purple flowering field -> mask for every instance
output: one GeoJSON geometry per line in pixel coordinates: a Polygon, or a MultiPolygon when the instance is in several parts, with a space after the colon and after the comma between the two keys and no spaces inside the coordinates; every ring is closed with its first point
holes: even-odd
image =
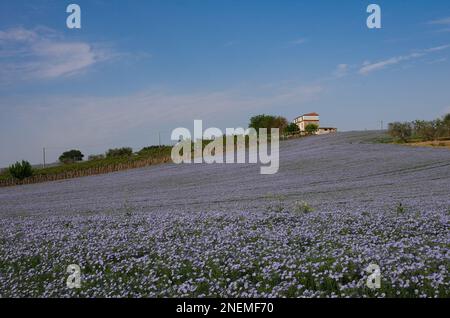
{"type": "Polygon", "coordinates": [[[195,165],[179,165],[169,164],[76,179],[0,189],[0,297],[341,297],[449,297],[450,237],[450,151],[445,149],[418,148],[372,142],[379,132],[350,132],[285,141],[280,144],[280,172],[274,175],[260,175],[258,165],[239,164],[195,165]],[[378,264],[381,270],[381,288],[373,290],[365,286],[368,274],[365,270],[369,264],[378,264]],[[68,264],[78,264],[82,272],[80,289],[69,289],[66,285],[68,264]]]}

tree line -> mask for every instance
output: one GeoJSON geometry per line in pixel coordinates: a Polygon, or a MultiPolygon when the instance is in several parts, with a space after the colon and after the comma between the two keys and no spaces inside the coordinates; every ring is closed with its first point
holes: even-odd
{"type": "MultiPolygon", "coordinates": [[[[289,123],[287,119],[281,116],[268,115],[262,114],[250,118],[249,128],[253,128],[257,131],[259,131],[259,128],[267,128],[268,134],[270,134],[271,128],[279,128],[280,134],[289,135],[293,135],[300,134],[300,130],[297,124],[293,123],[289,123]]],[[[316,133],[319,128],[318,124],[308,124],[305,128],[306,134],[312,135],[316,133]]]]}
{"type": "MultiPolygon", "coordinates": [[[[161,157],[170,154],[170,146],[151,146],[149,147],[145,147],[135,153],[131,147],[114,148],[110,149],[103,154],[91,155],[88,158],[87,162],[109,163],[113,163],[118,160],[123,159],[127,160],[127,158],[132,159],[146,159],[150,157],[160,158],[161,157]]],[[[13,164],[6,169],[6,173],[11,177],[15,179],[22,180],[33,176],[36,171],[28,161],[22,160],[21,162],[17,162],[13,164]]],[[[61,154],[58,159],[64,170],[64,166],[70,167],[74,164],[82,162],[85,156],[79,149],[73,149],[72,150],[66,151],[61,154]]],[[[45,170],[39,169],[39,171],[44,171],[45,170]]]]}
{"type": "Polygon", "coordinates": [[[388,134],[392,137],[399,142],[408,142],[412,140],[427,141],[434,141],[447,138],[450,138],[450,113],[440,118],[429,121],[421,120],[417,120],[410,122],[393,122],[388,125],[388,134]]]}

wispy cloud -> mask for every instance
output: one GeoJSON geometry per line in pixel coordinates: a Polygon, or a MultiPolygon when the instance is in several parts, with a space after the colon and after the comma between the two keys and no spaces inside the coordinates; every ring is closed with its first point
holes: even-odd
{"type": "Polygon", "coordinates": [[[444,45],[431,48],[423,50],[424,53],[429,53],[441,51],[446,49],[450,48],[450,44],[446,45],[444,45]]]}
{"type": "Polygon", "coordinates": [[[444,45],[422,50],[406,55],[393,57],[373,63],[365,62],[361,68],[359,69],[359,73],[363,75],[367,75],[375,71],[378,71],[386,68],[389,66],[395,65],[400,63],[425,56],[431,53],[438,52],[450,48],[450,45],[444,45]]]}
{"type": "Polygon", "coordinates": [[[224,47],[229,47],[234,46],[239,42],[235,41],[229,41],[223,44],[224,47]]]}
{"type": "Polygon", "coordinates": [[[21,27],[0,31],[0,77],[5,81],[12,82],[20,80],[41,79],[50,79],[77,74],[100,62],[106,61],[114,56],[113,52],[97,45],[79,41],[67,41],[63,39],[61,35],[51,29],[45,28],[26,29],[21,27]]]}
{"type": "Polygon", "coordinates": [[[288,44],[294,46],[305,44],[308,40],[309,39],[303,38],[300,38],[296,39],[291,41],[290,40],[288,44]]]}
{"type": "Polygon", "coordinates": [[[349,66],[348,64],[338,64],[334,72],[333,73],[333,77],[337,78],[341,78],[346,76],[348,74],[349,66]]]}
{"type": "Polygon", "coordinates": [[[429,25],[432,25],[442,27],[439,29],[435,31],[437,32],[443,33],[450,32],[450,17],[445,17],[447,18],[443,18],[434,20],[428,22],[429,25]]]}
{"type": "Polygon", "coordinates": [[[448,62],[446,61],[449,59],[445,58],[437,58],[439,59],[434,59],[428,62],[428,64],[436,64],[448,62]]]}
{"type": "Polygon", "coordinates": [[[450,25],[450,17],[445,17],[447,18],[443,18],[430,21],[429,24],[434,25],[450,25]]]}
{"type": "Polygon", "coordinates": [[[365,62],[361,68],[360,67],[359,73],[363,75],[368,75],[369,73],[383,69],[391,65],[394,65],[400,63],[400,62],[409,60],[416,57],[422,56],[424,55],[416,54],[412,54],[410,55],[393,57],[388,59],[373,63],[367,62],[365,62]]]}

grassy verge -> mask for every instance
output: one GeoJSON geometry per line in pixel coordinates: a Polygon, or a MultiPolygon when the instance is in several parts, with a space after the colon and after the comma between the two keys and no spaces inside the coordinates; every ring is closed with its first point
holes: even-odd
{"type": "Polygon", "coordinates": [[[450,140],[442,140],[440,141],[428,141],[410,142],[406,144],[412,146],[424,147],[443,148],[445,148],[450,149],[450,140]]]}
{"type": "Polygon", "coordinates": [[[424,147],[441,148],[445,148],[450,149],[450,138],[439,138],[433,141],[425,141],[420,138],[411,138],[405,142],[397,139],[387,134],[373,139],[373,143],[393,144],[406,145],[411,146],[424,147]]]}
{"type": "Polygon", "coordinates": [[[32,177],[21,180],[14,179],[6,170],[0,174],[0,186],[9,186],[58,180],[85,176],[99,174],[107,173],[134,168],[138,168],[161,163],[170,162],[171,146],[165,146],[161,147],[153,147],[149,150],[140,152],[127,157],[106,158],[62,165],[35,169],[32,177]]]}

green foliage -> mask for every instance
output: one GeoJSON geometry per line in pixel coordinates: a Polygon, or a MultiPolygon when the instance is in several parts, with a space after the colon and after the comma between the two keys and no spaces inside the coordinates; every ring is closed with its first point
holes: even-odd
{"type": "Polygon", "coordinates": [[[402,215],[400,214],[404,214],[406,210],[402,203],[401,202],[396,206],[396,210],[397,214],[402,215]]]}
{"type": "Polygon", "coordinates": [[[443,118],[443,120],[446,125],[450,125],[450,113],[446,114],[443,118]]]}
{"type": "Polygon", "coordinates": [[[407,142],[408,140],[412,135],[412,128],[411,123],[405,122],[406,123],[395,122],[394,123],[390,123],[388,127],[388,134],[397,140],[403,142],[407,142]]]}
{"type": "Polygon", "coordinates": [[[270,199],[270,204],[266,207],[267,211],[271,212],[275,212],[279,213],[284,212],[286,207],[285,204],[286,197],[284,195],[280,194],[270,194],[266,197],[269,201],[270,199]]]}
{"type": "Polygon", "coordinates": [[[33,171],[32,167],[30,163],[26,161],[21,161],[23,162],[17,162],[9,167],[8,170],[9,174],[13,177],[17,179],[22,180],[33,175],[33,171]]]}
{"type": "Polygon", "coordinates": [[[289,123],[284,130],[284,133],[287,134],[297,134],[301,131],[300,130],[297,124],[293,123],[289,123]]]}
{"type": "Polygon", "coordinates": [[[379,143],[386,144],[392,143],[394,142],[394,138],[392,136],[388,135],[383,135],[372,139],[371,142],[375,143],[379,143]]]}
{"type": "Polygon", "coordinates": [[[82,161],[82,160],[84,156],[81,152],[81,151],[73,149],[74,150],[67,151],[62,154],[59,158],[59,161],[63,163],[72,163],[80,161],[82,161]]]}
{"type": "Polygon", "coordinates": [[[249,128],[254,128],[259,134],[259,129],[262,128],[267,128],[267,133],[270,134],[272,128],[279,128],[279,129],[282,133],[288,125],[288,121],[283,117],[279,116],[275,116],[262,114],[263,115],[258,115],[253,117],[250,119],[249,128]]]}
{"type": "Polygon", "coordinates": [[[98,155],[90,155],[88,158],[89,161],[101,160],[105,158],[105,155],[101,154],[96,154],[98,155]]]}
{"type": "Polygon", "coordinates": [[[295,203],[294,201],[294,206],[293,208],[294,212],[302,214],[305,214],[313,212],[314,210],[307,202],[303,201],[296,201],[295,203]]]}
{"type": "Polygon", "coordinates": [[[106,158],[111,158],[126,157],[130,157],[133,153],[133,152],[132,148],[128,147],[123,147],[121,148],[109,149],[106,153],[106,158]]]}
{"type": "Polygon", "coordinates": [[[435,121],[431,121],[417,120],[412,123],[412,132],[414,137],[419,138],[424,141],[430,141],[434,140],[437,134],[437,127],[439,124],[435,121]]]}
{"type": "Polygon", "coordinates": [[[140,150],[137,154],[140,156],[144,156],[163,155],[170,155],[171,151],[171,146],[148,146],[150,147],[145,147],[140,150]]]}
{"type": "MultiPolygon", "coordinates": [[[[158,151],[150,152],[143,152],[134,156],[117,157],[103,158],[99,157],[94,160],[70,163],[62,165],[46,167],[47,168],[37,168],[33,170],[33,175],[45,177],[48,176],[57,175],[63,173],[77,172],[87,170],[94,168],[102,168],[114,166],[121,164],[130,164],[134,162],[139,162],[145,160],[151,159],[155,161],[155,163],[161,162],[170,159],[171,150],[171,146],[162,146],[158,151]]],[[[12,175],[7,171],[0,173],[0,180],[6,180],[11,179],[12,175]]]]}
{"type": "Polygon", "coordinates": [[[450,114],[448,114],[441,119],[443,120],[436,120],[436,129],[437,137],[440,138],[449,138],[450,136],[450,114]]]}
{"type": "Polygon", "coordinates": [[[450,114],[446,114],[442,119],[431,120],[433,121],[418,120],[411,122],[406,122],[402,123],[398,122],[390,123],[389,125],[388,132],[390,136],[396,139],[396,141],[407,142],[413,139],[419,141],[432,141],[440,139],[449,138],[450,136],[450,114]]]}
{"type": "Polygon", "coordinates": [[[306,124],[305,131],[308,133],[306,134],[312,135],[316,133],[318,131],[319,127],[317,124],[313,124],[311,123],[307,125],[306,124]]]}

